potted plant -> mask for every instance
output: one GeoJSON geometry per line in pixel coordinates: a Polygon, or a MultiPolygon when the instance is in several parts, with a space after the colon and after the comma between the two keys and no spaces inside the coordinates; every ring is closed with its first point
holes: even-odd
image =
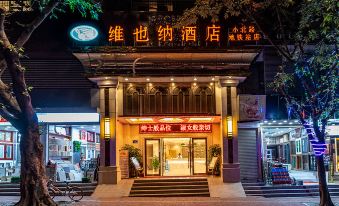
{"type": "Polygon", "coordinates": [[[132,162],[131,161],[131,157],[135,157],[138,161],[139,162],[141,167],[142,167],[142,158],[141,151],[140,149],[135,147],[131,145],[126,144],[120,149],[123,150],[127,150],[129,154],[129,176],[131,177],[135,177],[137,174],[137,172],[134,167],[132,162]]]}
{"type": "MultiPolygon", "coordinates": [[[[213,157],[219,157],[221,156],[221,148],[219,144],[214,144],[209,147],[208,153],[209,158],[209,162],[211,161],[213,157]]],[[[219,159],[216,164],[216,166],[215,175],[219,175],[221,174],[220,171],[220,157],[219,159]]]]}
{"type": "Polygon", "coordinates": [[[152,163],[150,164],[152,164],[153,172],[154,172],[159,169],[160,163],[159,158],[156,156],[155,155],[152,159],[152,163]]]}

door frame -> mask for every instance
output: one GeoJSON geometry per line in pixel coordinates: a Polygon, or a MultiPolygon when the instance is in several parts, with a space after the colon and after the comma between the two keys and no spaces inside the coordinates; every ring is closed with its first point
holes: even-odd
{"type": "Polygon", "coordinates": [[[144,145],[145,150],[144,155],[145,153],[144,158],[144,172],[145,176],[161,176],[162,172],[161,173],[162,169],[162,160],[161,155],[162,151],[160,150],[162,150],[161,146],[160,142],[161,144],[161,138],[145,138],[144,145]],[[158,141],[159,149],[159,163],[160,161],[159,169],[159,173],[157,174],[147,174],[147,165],[148,167],[147,162],[147,141],[149,140],[158,141]]]}
{"type": "Polygon", "coordinates": [[[191,162],[191,166],[192,170],[191,175],[200,175],[207,174],[207,169],[208,171],[207,164],[207,157],[208,159],[207,150],[207,138],[202,138],[198,137],[200,138],[191,138],[191,157],[192,155],[191,162]],[[194,170],[194,151],[195,153],[194,148],[194,140],[204,140],[205,142],[205,160],[206,158],[205,167],[206,168],[205,173],[195,173],[194,170]]]}

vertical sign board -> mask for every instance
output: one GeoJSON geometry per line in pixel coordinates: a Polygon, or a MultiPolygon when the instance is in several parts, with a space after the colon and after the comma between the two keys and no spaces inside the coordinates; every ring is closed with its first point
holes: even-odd
{"type": "Polygon", "coordinates": [[[119,157],[120,163],[121,177],[122,179],[126,179],[129,178],[129,155],[128,150],[120,150],[120,159],[119,157]]]}

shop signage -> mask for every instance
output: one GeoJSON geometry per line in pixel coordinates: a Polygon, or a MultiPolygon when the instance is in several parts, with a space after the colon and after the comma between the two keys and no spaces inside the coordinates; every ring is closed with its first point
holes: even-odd
{"type": "Polygon", "coordinates": [[[140,124],[139,127],[139,133],[188,133],[208,133],[212,132],[212,124],[140,124]]]}
{"type": "MultiPolygon", "coordinates": [[[[227,38],[228,41],[258,41],[261,39],[261,35],[258,33],[253,25],[238,25],[231,27],[231,30],[227,33],[222,33],[222,27],[214,24],[206,27],[205,40],[207,42],[220,42],[221,38],[227,38]]],[[[158,26],[155,30],[158,42],[173,42],[177,33],[181,38],[181,42],[197,42],[198,32],[197,26],[189,26],[183,27],[179,29],[173,28],[170,24],[158,26]]],[[[125,41],[125,32],[124,28],[120,25],[110,25],[108,32],[108,41],[117,43],[125,41]]],[[[150,41],[149,34],[151,29],[148,26],[140,25],[133,29],[133,34],[135,43],[147,43],[150,41]]]]}
{"type": "Polygon", "coordinates": [[[80,25],[75,27],[70,31],[70,35],[74,40],[88,42],[86,41],[91,41],[97,38],[98,34],[98,30],[95,28],[91,26],[87,25],[80,25]]]}
{"type": "Polygon", "coordinates": [[[261,120],[265,119],[266,103],[266,96],[264,95],[240,95],[239,98],[239,103],[240,107],[239,112],[239,117],[240,121],[246,121],[261,120]]]}

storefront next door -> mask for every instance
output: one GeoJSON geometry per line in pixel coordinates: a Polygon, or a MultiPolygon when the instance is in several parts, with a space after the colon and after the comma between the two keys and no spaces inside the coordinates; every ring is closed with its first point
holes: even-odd
{"type": "Polygon", "coordinates": [[[206,138],[161,138],[157,139],[145,139],[145,176],[185,176],[201,174],[206,174],[207,168],[207,155],[206,138]]]}

